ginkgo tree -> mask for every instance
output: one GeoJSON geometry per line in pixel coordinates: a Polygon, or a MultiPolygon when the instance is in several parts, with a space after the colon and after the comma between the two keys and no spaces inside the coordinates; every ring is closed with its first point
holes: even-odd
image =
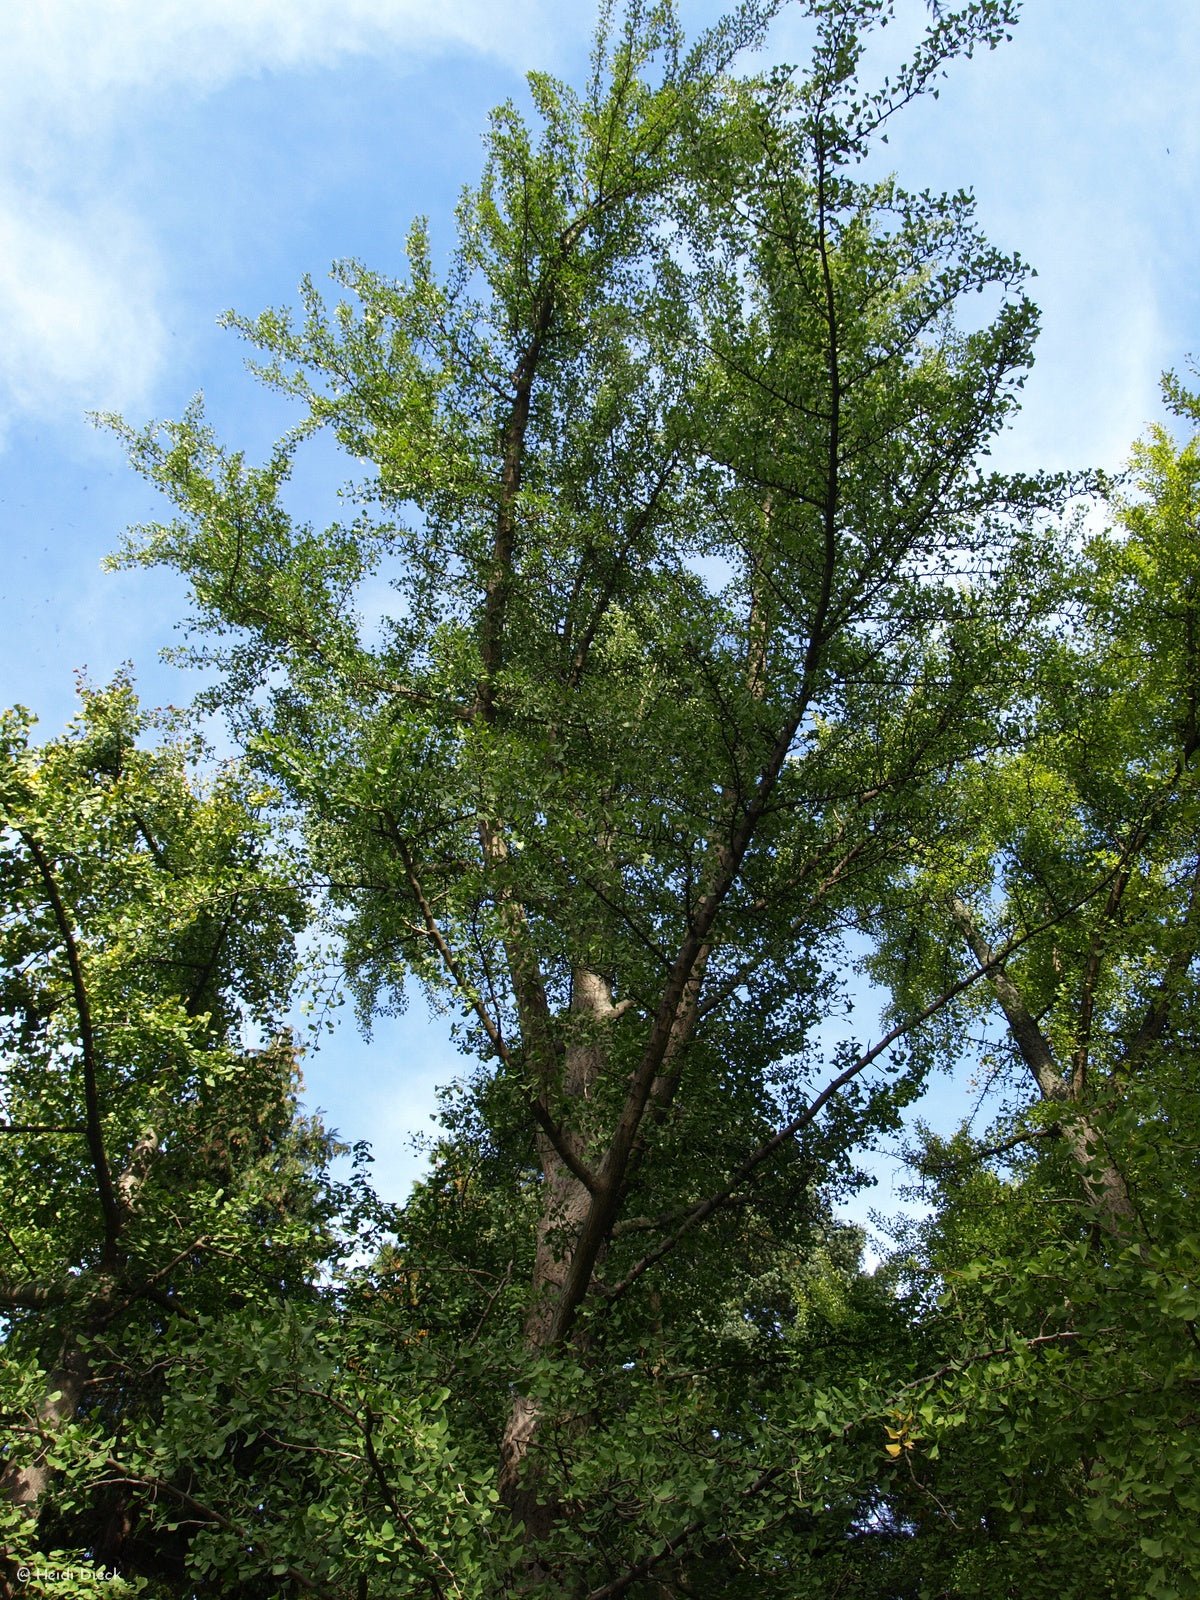
{"type": "MultiPolygon", "coordinates": [[[[196,649],[286,835],[268,851],[247,794],[179,789],[157,824],[147,798],[174,770],[129,745],[111,773],[86,737],[11,758],[11,863],[26,908],[13,923],[13,1123],[58,1210],[22,1223],[27,1278],[12,1278],[11,1525],[38,1548],[99,1552],[98,1507],[118,1501],[124,1581],[158,1594],[395,1596],[980,1595],[1071,1591],[1070,1541],[1093,1519],[1111,1594],[1188,1575],[1104,1452],[1085,1453],[1060,1362],[1094,1349],[1110,1400],[1151,1346],[1094,1340],[1104,1270],[1129,1298],[1157,1272],[1172,1306],[1191,1281],[1146,1233],[1136,1165],[1181,1096],[1191,950],[1190,592],[1174,489],[1190,458],[1149,445],[1147,501],[1122,512],[1129,534],[1079,550],[1057,518],[1076,483],[991,472],[986,454],[1017,403],[1037,327],[1023,263],[979,236],[969,196],[909,192],[869,161],[893,121],[959,58],[1003,40],[1015,5],[912,6],[915,44],[888,79],[870,65],[890,0],[811,0],[806,65],[750,72],[782,0],[751,0],[688,45],[670,3],[604,6],[584,88],[531,75],[532,115],[501,107],[449,251],[416,224],[403,277],[342,263],[331,303],[306,281],[300,309],[233,319],[294,422],[262,465],[220,442],[197,402],[179,422],[116,430],[175,515],[132,536],[125,559],[177,568],[192,585],[196,649]],[[337,1233],[367,1217],[328,1186],[321,1134],[295,1118],[283,1045],[234,1050],[229,1028],[243,1011],[274,1036],[299,881],[319,892],[365,1021],[421,983],[472,1061],[448,1099],[429,1173],[380,1238],[338,1263],[337,1233]],[[986,1152],[967,1140],[925,1152],[939,1218],[906,1265],[868,1278],[832,1204],[941,1058],[957,1058],[985,1017],[999,1022],[1034,1092],[986,1152]],[[345,452],[344,518],[315,528],[292,488],[294,464],[321,434],[345,452]],[[875,1038],[856,1030],[851,969],[865,938],[893,1009],[875,1038]],[[239,1144],[231,1131],[271,1068],[271,1133],[239,1144]],[[1069,1506],[1058,1531],[1036,1462],[1041,1427],[1069,1506]],[[1028,1274],[1029,1219],[1051,1205],[1062,1219],[1028,1274]],[[1167,650],[1174,678],[1134,691],[1151,649],[1167,650]],[[53,1070],[21,1076],[23,1027],[53,1070]],[[396,597],[382,620],[359,613],[384,580],[396,597]],[[997,1198],[1005,1226],[978,1226],[978,1197],[997,1198]],[[31,973],[70,1000],[39,1009],[31,973]],[[986,1167],[1016,1149],[1030,1171],[986,1167]]],[[[1184,1428],[1190,1356],[1167,1318],[1173,1388],[1161,1414],[1184,1428]]],[[[1160,1190],[1181,1219],[1189,1190],[1180,1174],[1160,1190]]]]}
{"type": "Polygon", "coordinates": [[[915,195],[857,169],[893,119],[959,56],[1002,39],[1012,8],[989,1],[934,15],[899,73],[874,85],[857,76],[867,41],[892,7],[856,0],[812,7],[813,54],[805,69],[737,77],[737,57],[762,40],[776,4],[749,4],[686,47],[670,5],[604,12],[587,88],[530,77],[537,127],[508,105],[493,116],[482,183],[460,202],[458,242],[443,272],[418,225],[402,280],[344,264],[332,307],[306,285],[302,311],[238,320],[266,381],[297,402],[297,423],[262,467],[220,444],[196,406],[180,423],[125,433],[134,463],[176,502],[177,520],[139,534],[131,555],[186,573],[225,680],[219,691],[249,749],[304,815],[308,850],[342,923],[347,966],[364,1008],[392,1003],[412,976],[457,1008],[480,1070],[460,1117],[471,1138],[507,1162],[525,1241],[499,1273],[491,1392],[481,1404],[499,1461],[499,1492],[526,1540],[522,1583],[560,1586],[582,1564],[615,1595],[705,1543],[712,1520],[681,1515],[680,1502],[707,1503],[706,1472],[725,1517],[748,1496],[753,1520],[782,1469],[750,1468],[756,1445],[710,1462],[702,1443],[724,1433],[701,1401],[684,1429],[690,1474],[664,1497],[653,1451],[634,1472],[618,1448],[615,1373],[688,1361],[721,1280],[735,1325],[761,1265],[737,1247],[747,1217],[800,1261],[832,1185],[914,1089],[900,1057],[824,1027],[841,1009],[842,936],[868,883],[914,859],[917,795],[1008,736],[1040,595],[1034,521],[1054,499],[1055,485],[998,478],[979,464],[1015,403],[1037,326],[1022,263],[978,236],[968,196],[915,195]],[[321,430],[368,467],[346,488],[347,519],[317,530],[290,509],[287,484],[297,453],[321,430]],[[355,620],[358,586],[379,574],[398,592],[392,614],[371,632],[355,620]],[[625,1509],[579,1544],[579,1499],[625,1509]],[[958,327],[959,302],[987,290],[994,313],[958,327]]]}

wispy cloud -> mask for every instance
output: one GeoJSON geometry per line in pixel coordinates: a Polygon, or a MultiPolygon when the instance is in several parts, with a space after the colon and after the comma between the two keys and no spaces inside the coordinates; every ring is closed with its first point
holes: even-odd
{"type": "Polygon", "coordinates": [[[149,6],[127,0],[24,0],[8,18],[0,75],[11,114],[52,110],[58,123],[79,126],[100,108],[113,115],[130,92],[154,94],[211,90],[245,73],[332,65],[350,55],[388,50],[405,55],[455,47],[484,52],[519,67],[533,46],[542,57],[556,32],[554,12],[545,0],[510,0],[502,7],[489,0],[239,0],[157,0],[149,6]]]}
{"type": "Polygon", "coordinates": [[[0,437],[16,418],[76,417],[88,407],[145,408],[162,369],[171,273],[156,236],[153,218],[139,213],[122,188],[118,151],[143,117],[160,115],[163,105],[211,94],[243,77],[340,66],[356,56],[391,56],[399,68],[444,51],[480,52],[515,65],[553,50],[554,15],[546,0],[510,0],[503,8],[484,0],[156,0],[19,0],[7,13],[0,63],[0,270],[0,437]]]}
{"type": "Polygon", "coordinates": [[[101,203],[79,209],[62,207],[24,188],[0,189],[0,433],[17,413],[41,419],[64,408],[119,407],[138,401],[148,390],[161,360],[164,338],[156,303],[158,269],[153,245],[135,217],[101,203]]]}

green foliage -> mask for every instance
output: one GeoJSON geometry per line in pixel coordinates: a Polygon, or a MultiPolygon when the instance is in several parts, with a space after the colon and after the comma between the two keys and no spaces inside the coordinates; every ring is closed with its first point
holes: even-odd
{"type": "Polygon", "coordinates": [[[140,711],[129,682],[120,679],[104,691],[83,687],[81,715],[65,735],[39,747],[29,742],[30,717],[15,711],[3,719],[3,977],[0,993],[2,1120],[0,1299],[6,1320],[3,1401],[10,1566],[118,1568],[132,1580],[143,1567],[182,1561],[131,1508],[124,1481],[157,1480],[154,1446],[143,1455],[136,1437],[164,1426],[164,1394],[190,1327],[282,1294],[295,1306],[316,1300],[316,1275],[340,1256],[355,1197],[329,1182],[330,1140],[296,1109],[296,1053],[282,1021],[296,975],[295,935],[307,916],[292,865],[270,842],[263,811],[271,796],[242,770],[230,766],[201,787],[182,743],[143,746],[154,721],[140,711]]]}
{"type": "MultiPolygon", "coordinates": [[[[984,1140],[928,1141],[923,1158],[932,1212],[908,1242],[907,1275],[942,1365],[920,1393],[928,1466],[913,1478],[936,1515],[930,1522],[930,1571],[940,1546],[951,1593],[1194,1595],[1200,1587],[1200,1549],[1191,1502],[1198,1351],[1194,1286],[1197,1125],[1194,1086],[1194,965],[1198,942],[1194,609],[1200,481],[1194,440],[1180,445],[1158,427],[1133,452],[1135,497],[1116,501],[1117,527],[1089,540],[1065,573],[1055,635],[1043,644],[1044,678],[1021,749],[968,775],[920,878],[912,877],[877,970],[894,975],[898,1003],[911,1007],[984,949],[964,938],[961,959],[937,932],[968,925],[945,908],[947,894],[971,895],[998,965],[969,1005],[976,1027],[993,1012],[1004,1030],[986,1044],[985,1062],[1009,1083],[1007,1112],[984,1140]]],[[[945,1031],[939,1046],[961,1056],[961,1037],[945,1031]]],[[[1166,386],[1181,413],[1185,395],[1166,386]]]]}
{"type": "MultiPolygon", "coordinates": [[[[999,478],[981,464],[1017,402],[1037,326],[1023,263],[979,236],[969,195],[934,196],[863,176],[862,158],[953,60],[1005,36],[1015,7],[989,1],[933,12],[908,64],[877,85],[863,76],[887,0],[812,4],[808,69],[737,75],[779,6],[754,0],[687,47],[671,5],[632,2],[619,20],[604,6],[587,88],[531,77],[532,119],[500,107],[444,273],[421,223],[399,280],[343,262],[332,304],[306,281],[299,311],[231,319],[297,420],[261,467],[217,439],[197,402],[178,423],[117,431],[176,519],[134,533],[125,559],[177,568],[191,583],[196,641],[249,762],[198,789],[177,749],[148,752],[128,685],[86,695],[81,725],[39,751],[6,723],[4,1074],[13,1149],[5,1387],[9,1524],[22,1549],[119,1556],[120,1580],[153,1594],[666,1597],[1188,1595],[1197,1587],[1189,1466],[1197,1374],[1192,971],[1200,922],[1195,793],[1197,447],[1151,434],[1113,532],[1088,536],[1061,515],[1087,481],[999,478]],[[295,1111],[293,1049],[281,1033],[305,878],[319,892],[365,1022],[421,983],[474,1063],[446,1104],[431,1170],[384,1232],[367,1193],[330,1182],[328,1138],[295,1111]],[[918,1160],[930,1213],[874,1277],[832,1207],[936,1067],[970,1056],[1006,1086],[1000,1122],[985,1138],[926,1139],[918,1160]],[[297,514],[289,481],[299,453],[325,432],[351,462],[344,520],[319,530],[297,514]],[[890,999],[889,1032],[869,1045],[851,1031],[850,934],[890,999]],[[396,597],[378,621],[360,609],[385,587],[396,597]]],[[[1181,418],[1198,405],[1173,378],[1166,397],[1181,418]]]]}

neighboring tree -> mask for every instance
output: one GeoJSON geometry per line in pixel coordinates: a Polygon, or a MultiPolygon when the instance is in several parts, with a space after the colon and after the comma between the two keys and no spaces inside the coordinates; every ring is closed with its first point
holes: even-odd
{"type": "Polygon", "coordinates": [[[318,1125],[297,1115],[295,1051],[282,1021],[296,975],[295,935],[307,913],[285,857],[268,851],[262,787],[230,768],[200,788],[178,743],[146,750],[139,741],[152,728],[126,681],[83,691],[81,715],[65,735],[40,747],[29,744],[29,717],[7,712],[0,727],[0,879],[5,897],[0,937],[0,1305],[4,1314],[2,1511],[7,1563],[116,1565],[126,1572],[183,1569],[182,1543],[150,1527],[138,1508],[147,1494],[180,1490],[128,1443],[141,1426],[157,1424],[181,1336],[244,1305],[313,1299],[316,1274],[339,1254],[338,1199],[325,1170],[333,1147],[318,1125]]]}
{"type": "MultiPolygon", "coordinates": [[[[917,1311],[940,1347],[940,1375],[923,1390],[904,1446],[933,1571],[937,1546],[945,1552],[947,1593],[1182,1597],[1200,1592],[1200,1503],[1195,1486],[1200,1299],[1197,1294],[1196,956],[1200,953],[1200,722],[1200,438],[1181,445],[1157,426],[1132,457],[1136,497],[1116,500],[1117,528],[1090,539],[1067,573],[1062,606],[1021,752],[962,771],[939,795],[924,866],[898,883],[878,919],[891,930],[876,970],[891,982],[903,1015],[985,963],[988,973],[936,1042],[949,1060],[962,1060],[965,1040],[985,1029],[984,1072],[1005,1084],[1005,1115],[982,1139],[930,1140],[922,1158],[935,1208],[913,1238],[915,1282],[941,1299],[917,1311]]],[[[1166,397],[1178,416],[1200,422],[1200,402],[1170,378],[1166,397]]]]}

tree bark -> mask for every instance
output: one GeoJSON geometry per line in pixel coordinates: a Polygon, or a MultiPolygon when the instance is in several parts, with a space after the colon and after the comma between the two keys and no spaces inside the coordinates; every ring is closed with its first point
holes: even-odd
{"type": "MultiPolygon", "coordinates": [[[[530,1305],[523,1328],[528,1354],[538,1356],[556,1343],[556,1314],[570,1260],[593,1199],[588,1187],[570,1170],[548,1136],[537,1135],[544,1184],[542,1209],[538,1224],[530,1305]]],[[[564,1136],[582,1145],[586,1141],[587,1107],[609,1058],[609,1031],[623,1009],[614,1005],[609,981],[586,968],[573,973],[570,1017],[572,1033],[564,1053],[561,1092],[566,1107],[564,1136]]],[[[538,1400],[520,1393],[514,1397],[501,1443],[500,1491],[504,1502],[534,1540],[548,1534],[557,1512],[545,1493],[537,1467],[529,1456],[542,1414],[538,1400]]]]}
{"type": "Polygon", "coordinates": [[[47,1377],[45,1394],[37,1413],[37,1425],[45,1442],[28,1465],[20,1466],[10,1463],[0,1475],[0,1496],[24,1512],[33,1521],[39,1516],[52,1475],[47,1459],[50,1441],[75,1415],[81,1403],[90,1373],[90,1363],[76,1332],[71,1330],[64,1338],[56,1365],[47,1377]]]}
{"type": "Polygon", "coordinates": [[[1112,1159],[1102,1135],[1074,1095],[1058,1066],[1052,1047],[1026,1005],[1023,996],[980,931],[969,907],[956,895],[950,901],[950,915],[981,968],[987,969],[988,981],[1005,1016],[1013,1042],[1044,1099],[1063,1106],[1062,1134],[1079,1170],[1086,1196],[1103,1231],[1116,1236],[1130,1233],[1136,1215],[1125,1180],[1112,1159]]]}

